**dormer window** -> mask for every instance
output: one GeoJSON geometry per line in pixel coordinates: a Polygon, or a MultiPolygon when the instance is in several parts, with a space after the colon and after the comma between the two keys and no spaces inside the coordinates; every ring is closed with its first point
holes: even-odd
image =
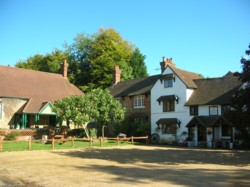
{"type": "Polygon", "coordinates": [[[163,81],[164,85],[164,88],[168,88],[173,87],[173,81],[175,81],[175,77],[173,73],[170,74],[162,75],[160,79],[162,84],[163,81]]]}
{"type": "Polygon", "coordinates": [[[165,79],[164,82],[164,88],[174,87],[173,86],[173,79],[165,79]]]}

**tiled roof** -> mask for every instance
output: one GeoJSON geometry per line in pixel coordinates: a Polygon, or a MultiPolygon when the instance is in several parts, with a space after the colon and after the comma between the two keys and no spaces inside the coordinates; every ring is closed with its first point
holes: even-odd
{"type": "Polygon", "coordinates": [[[50,102],[52,103],[57,100],[74,95],[81,95],[83,94],[77,87],[72,84],[65,78],[63,78],[61,74],[56,74],[25,69],[0,66],[0,83],[1,87],[0,92],[0,97],[19,98],[26,99],[29,101],[23,109],[23,112],[32,113],[36,113],[40,110],[43,103],[46,102],[50,102]]]}
{"type": "Polygon", "coordinates": [[[218,78],[198,79],[194,81],[198,88],[194,90],[194,91],[190,98],[186,103],[185,105],[213,105],[230,104],[231,102],[231,98],[235,91],[240,87],[241,83],[236,76],[225,76],[224,77],[218,78]]]}
{"type": "Polygon", "coordinates": [[[161,75],[155,75],[153,76],[146,77],[144,78],[140,78],[132,80],[128,80],[121,82],[118,83],[109,87],[109,89],[111,93],[114,97],[120,97],[137,95],[149,93],[152,87],[161,75]]]}
{"type": "Polygon", "coordinates": [[[168,66],[183,82],[187,87],[188,88],[197,88],[197,86],[193,80],[195,79],[199,79],[202,77],[199,74],[187,71],[177,68],[176,68],[173,66],[168,66]]]}
{"type": "Polygon", "coordinates": [[[198,124],[199,124],[205,127],[214,127],[218,126],[223,123],[224,124],[231,125],[232,127],[232,124],[223,116],[219,115],[217,116],[195,116],[187,123],[186,127],[193,127],[197,125],[198,124]]]}

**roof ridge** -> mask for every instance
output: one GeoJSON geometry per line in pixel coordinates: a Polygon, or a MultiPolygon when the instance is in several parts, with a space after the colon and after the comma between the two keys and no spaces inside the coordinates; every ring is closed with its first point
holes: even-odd
{"type": "Polygon", "coordinates": [[[55,75],[59,76],[57,75],[61,76],[63,76],[59,73],[56,73],[48,72],[37,70],[29,69],[16,67],[4,66],[0,65],[0,69],[2,67],[3,68],[7,68],[5,69],[10,68],[14,70],[27,71],[28,71],[36,73],[47,74],[55,75]]]}

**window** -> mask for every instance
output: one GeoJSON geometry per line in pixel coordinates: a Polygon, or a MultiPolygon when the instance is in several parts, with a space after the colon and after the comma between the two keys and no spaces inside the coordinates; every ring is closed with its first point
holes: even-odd
{"type": "Polygon", "coordinates": [[[165,79],[164,82],[164,88],[174,87],[173,86],[173,79],[165,79]]]}
{"type": "Polygon", "coordinates": [[[209,109],[209,115],[218,115],[218,106],[210,106],[209,109]]]}
{"type": "Polygon", "coordinates": [[[3,110],[3,104],[1,100],[0,101],[0,119],[1,121],[3,114],[2,116],[3,110]]]}
{"type": "Polygon", "coordinates": [[[139,124],[143,124],[147,123],[147,118],[134,118],[134,122],[139,124]]]}
{"type": "Polygon", "coordinates": [[[190,106],[190,114],[191,116],[198,115],[198,106],[196,105],[192,106],[190,106]]]}
{"type": "Polygon", "coordinates": [[[134,108],[145,108],[145,96],[143,95],[139,95],[141,96],[135,96],[134,99],[134,108]]]}
{"type": "Polygon", "coordinates": [[[175,100],[164,100],[163,103],[163,112],[166,112],[175,111],[175,100]]]}
{"type": "Polygon", "coordinates": [[[162,134],[176,134],[177,130],[177,125],[175,124],[162,124],[162,134]]]}

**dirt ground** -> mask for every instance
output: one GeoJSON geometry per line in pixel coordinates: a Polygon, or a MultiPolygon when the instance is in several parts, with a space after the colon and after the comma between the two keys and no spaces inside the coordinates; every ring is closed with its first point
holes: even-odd
{"type": "Polygon", "coordinates": [[[67,187],[88,186],[94,187],[105,186],[187,186],[250,186],[250,151],[202,149],[194,148],[178,148],[162,146],[138,146],[133,145],[129,146],[106,148],[82,149],[67,150],[45,151],[0,152],[0,186],[25,186],[32,187],[41,186],[52,187],[63,186],[67,187]]]}

